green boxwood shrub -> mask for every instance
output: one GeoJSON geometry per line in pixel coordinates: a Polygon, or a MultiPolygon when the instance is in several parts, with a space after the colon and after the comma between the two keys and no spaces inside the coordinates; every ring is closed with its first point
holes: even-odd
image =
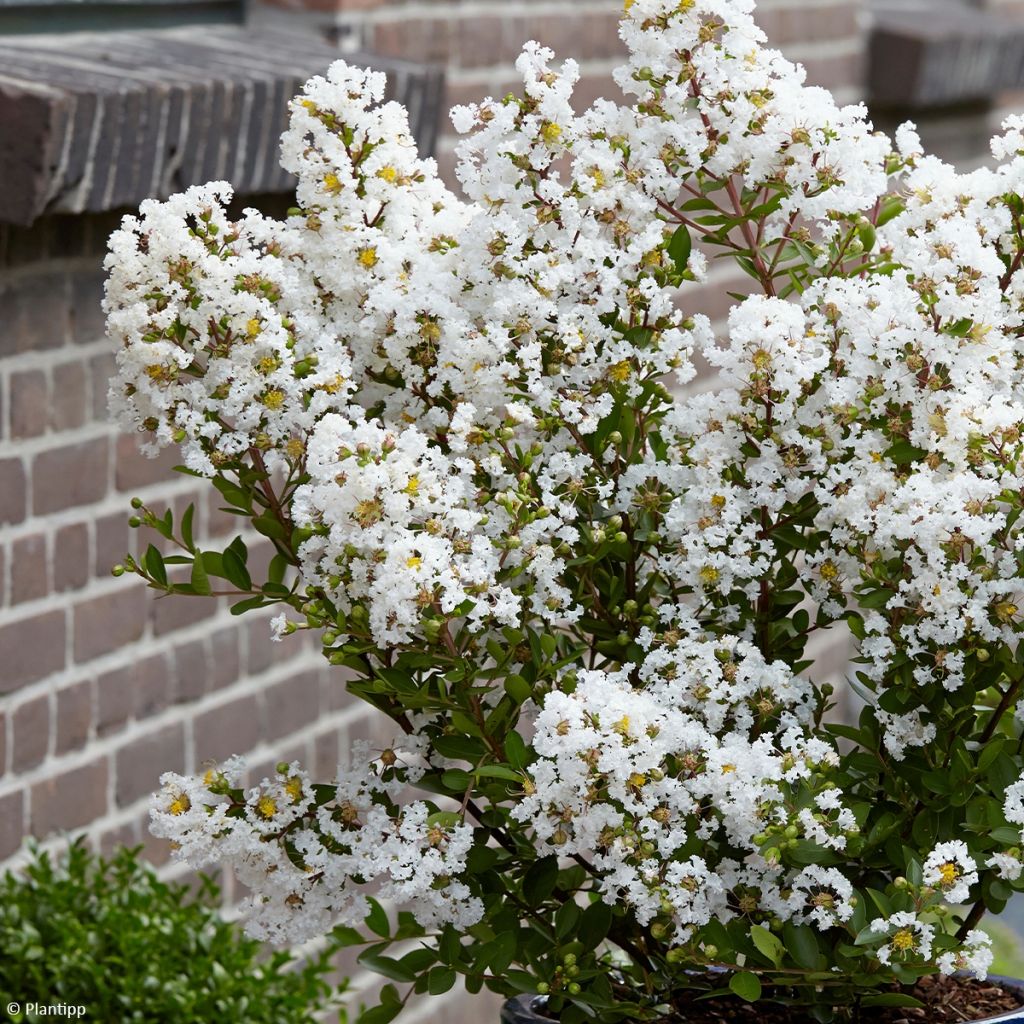
{"type": "Polygon", "coordinates": [[[77,841],[55,858],[34,849],[31,863],[17,874],[9,870],[0,882],[0,1010],[11,1021],[48,1020],[52,1017],[26,1012],[26,1004],[86,1006],[83,1020],[101,1022],[162,1022],[178,1024],[311,1024],[330,1004],[334,989],[326,979],[332,947],[301,964],[292,953],[280,951],[262,957],[263,945],[244,936],[239,927],[222,919],[215,907],[220,892],[214,880],[205,877],[197,894],[183,884],[160,881],[150,866],[139,862],[139,849],[121,849],[110,859],[100,858],[77,841]],[[15,1016],[6,1007],[14,1000],[22,1006],[15,1016]]]}

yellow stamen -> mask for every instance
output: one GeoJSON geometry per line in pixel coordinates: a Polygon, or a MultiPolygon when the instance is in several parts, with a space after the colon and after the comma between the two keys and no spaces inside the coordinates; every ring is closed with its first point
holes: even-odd
{"type": "Polygon", "coordinates": [[[169,813],[177,817],[191,809],[191,803],[189,797],[184,793],[178,793],[171,802],[168,808],[169,813]]]}

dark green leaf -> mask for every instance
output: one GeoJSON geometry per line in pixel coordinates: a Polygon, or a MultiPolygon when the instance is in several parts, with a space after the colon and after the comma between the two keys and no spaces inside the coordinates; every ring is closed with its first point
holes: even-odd
{"type": "Polygon", "coordinates": [[[692,249],[692,240],[687,225],[680,225],[673,234],[668,245],[668,255],[672,260],[678,273],[683,274],[688,268],[688,262],[692,249]]]}
{"type": "Polygon", "coordinates": [[[201,595],[209,595],[212,589],[210,583],[201,554],[197,554],[192,561],[191,577],[190,582],[196,594],[201,595]]]}
{"type": "Polygon", "coordinates": [[[388,937],[390,934],[390,924],[386,913],[380,903],[371,897],[368,899],[371,909],[365,919],[365,923],[373,932],[383,937],[388,937]]]}
{"type": "Polygon", "coordinates": [[[755,1002],[761,997],[762,989],[761,982],[755,974],[748,972],[740,972],[732,975],[729,981],[729,988],[738,996],[748,1002],[755,1002]]]}
{"type": "Polygon", "coordinates": [[[167,575],[162,556],[160,552],[154,545],[150,544],[147,549],[144,556],[144,564],[147,571],[152,578],[157,582],[165,586],[167,583],[167,575]]]}

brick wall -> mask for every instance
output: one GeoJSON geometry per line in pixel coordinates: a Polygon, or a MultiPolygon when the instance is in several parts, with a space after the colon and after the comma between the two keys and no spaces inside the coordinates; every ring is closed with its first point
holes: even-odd
{"type": "MultiPolygon", "coordinates": [[[[443,175],[451,182],[453,136],[446,111],[454,104],[493,95],[501,96],[518,86],[514,63],[525,40],[535,39],[552,48],[559,57],[573,57],[581,64],[581,79],[575,94],[582,105],[601,95],[615,98],[621,95],[609,78],[624,53],[617,31],[622,0],[272,0],[289,14],[301,10],[313,21],[344,40],[345,45],[384,55],[437,63],[446,67],[448,100],[442,106],[438,155],[443,175]]],[[[861,96],[864,49],[863,0],[758,0],[758,19],[774,45],[806,66],[810,83],[830,87],[844,103],[861,96]]]]}
{"type": "MultiPolygon", "coordinates": [[[[108,570],[143,537],[128,529],[129,499],[138,494],[154,509],[197,501],[196,537],[223,537],[237,522],[219,513],[208,489],[172,472],[173,455],[151,462],[138,455],[133,438],[121,436],[107,423],[106,390],[113,363],[100,312],[102,252],[116,215],[46,217],[29,228],[0,227],[0,629],[0,863],[15,856],[25,836],[42,840],[84,830],[102,849],[142,842],[156,864],[167,861],[167,845],[150,840],[145,825],[147,798],[162,770],[196,771],[206,759],[247,752],[259,778],[279,759],[297,757],[326,779],[351,738],[379,728],[378,717],[347,700],[337,673],[328,671],[317,652],[296,642],[271,644],[265,617],[232,618],[225,604],[184,598],[157,600],[130,578],[114,579],[108,570]]],[[[324,7],[310,0],[306,13],[347,41],[388,56],[440,62],[448,73],[448,105],[488,94],[501,95],[516,84],[512,64],[524,39],[536,38],[582,61],[581,100],[610,94],[609,73],[622,57],[616,29],[620,0],[342,0],[324,7]]],[[[811,79],[852,100],[860,91],[862,46],[857,3],[850,0],[763,0],[760,18],[774,41],[808,66],[811,79]]],[[[495,1000],[485,994],[467,999],[457,993],[421,1004],[409,1021],[496,1020],[495,1000]]],[[[444,119],[440,163],[450,173],[452,139],[444,119]]],[[[714,309],[731,280],[719,275],[706,304],[714,309]]]]}

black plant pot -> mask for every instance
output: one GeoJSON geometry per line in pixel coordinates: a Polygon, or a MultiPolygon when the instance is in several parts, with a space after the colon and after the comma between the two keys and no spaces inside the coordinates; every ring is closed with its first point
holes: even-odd
{"type": "MultiPolygon", "coordinates": [[[[501,1024],[552,1024],[552,1018],[545,1016],[542,998],[534,995],[521,995],[505,1001],[500,1016],[501,1024]]],[[[979,1019],[965,1024],[1024,1024],[1024,1006],[1006,1013],[979,1019]]],[[[1004,988],[1015,990],[1024,1000],[1024,980],[994,975],[990,975],[988,980],[1004,988]]]]}

